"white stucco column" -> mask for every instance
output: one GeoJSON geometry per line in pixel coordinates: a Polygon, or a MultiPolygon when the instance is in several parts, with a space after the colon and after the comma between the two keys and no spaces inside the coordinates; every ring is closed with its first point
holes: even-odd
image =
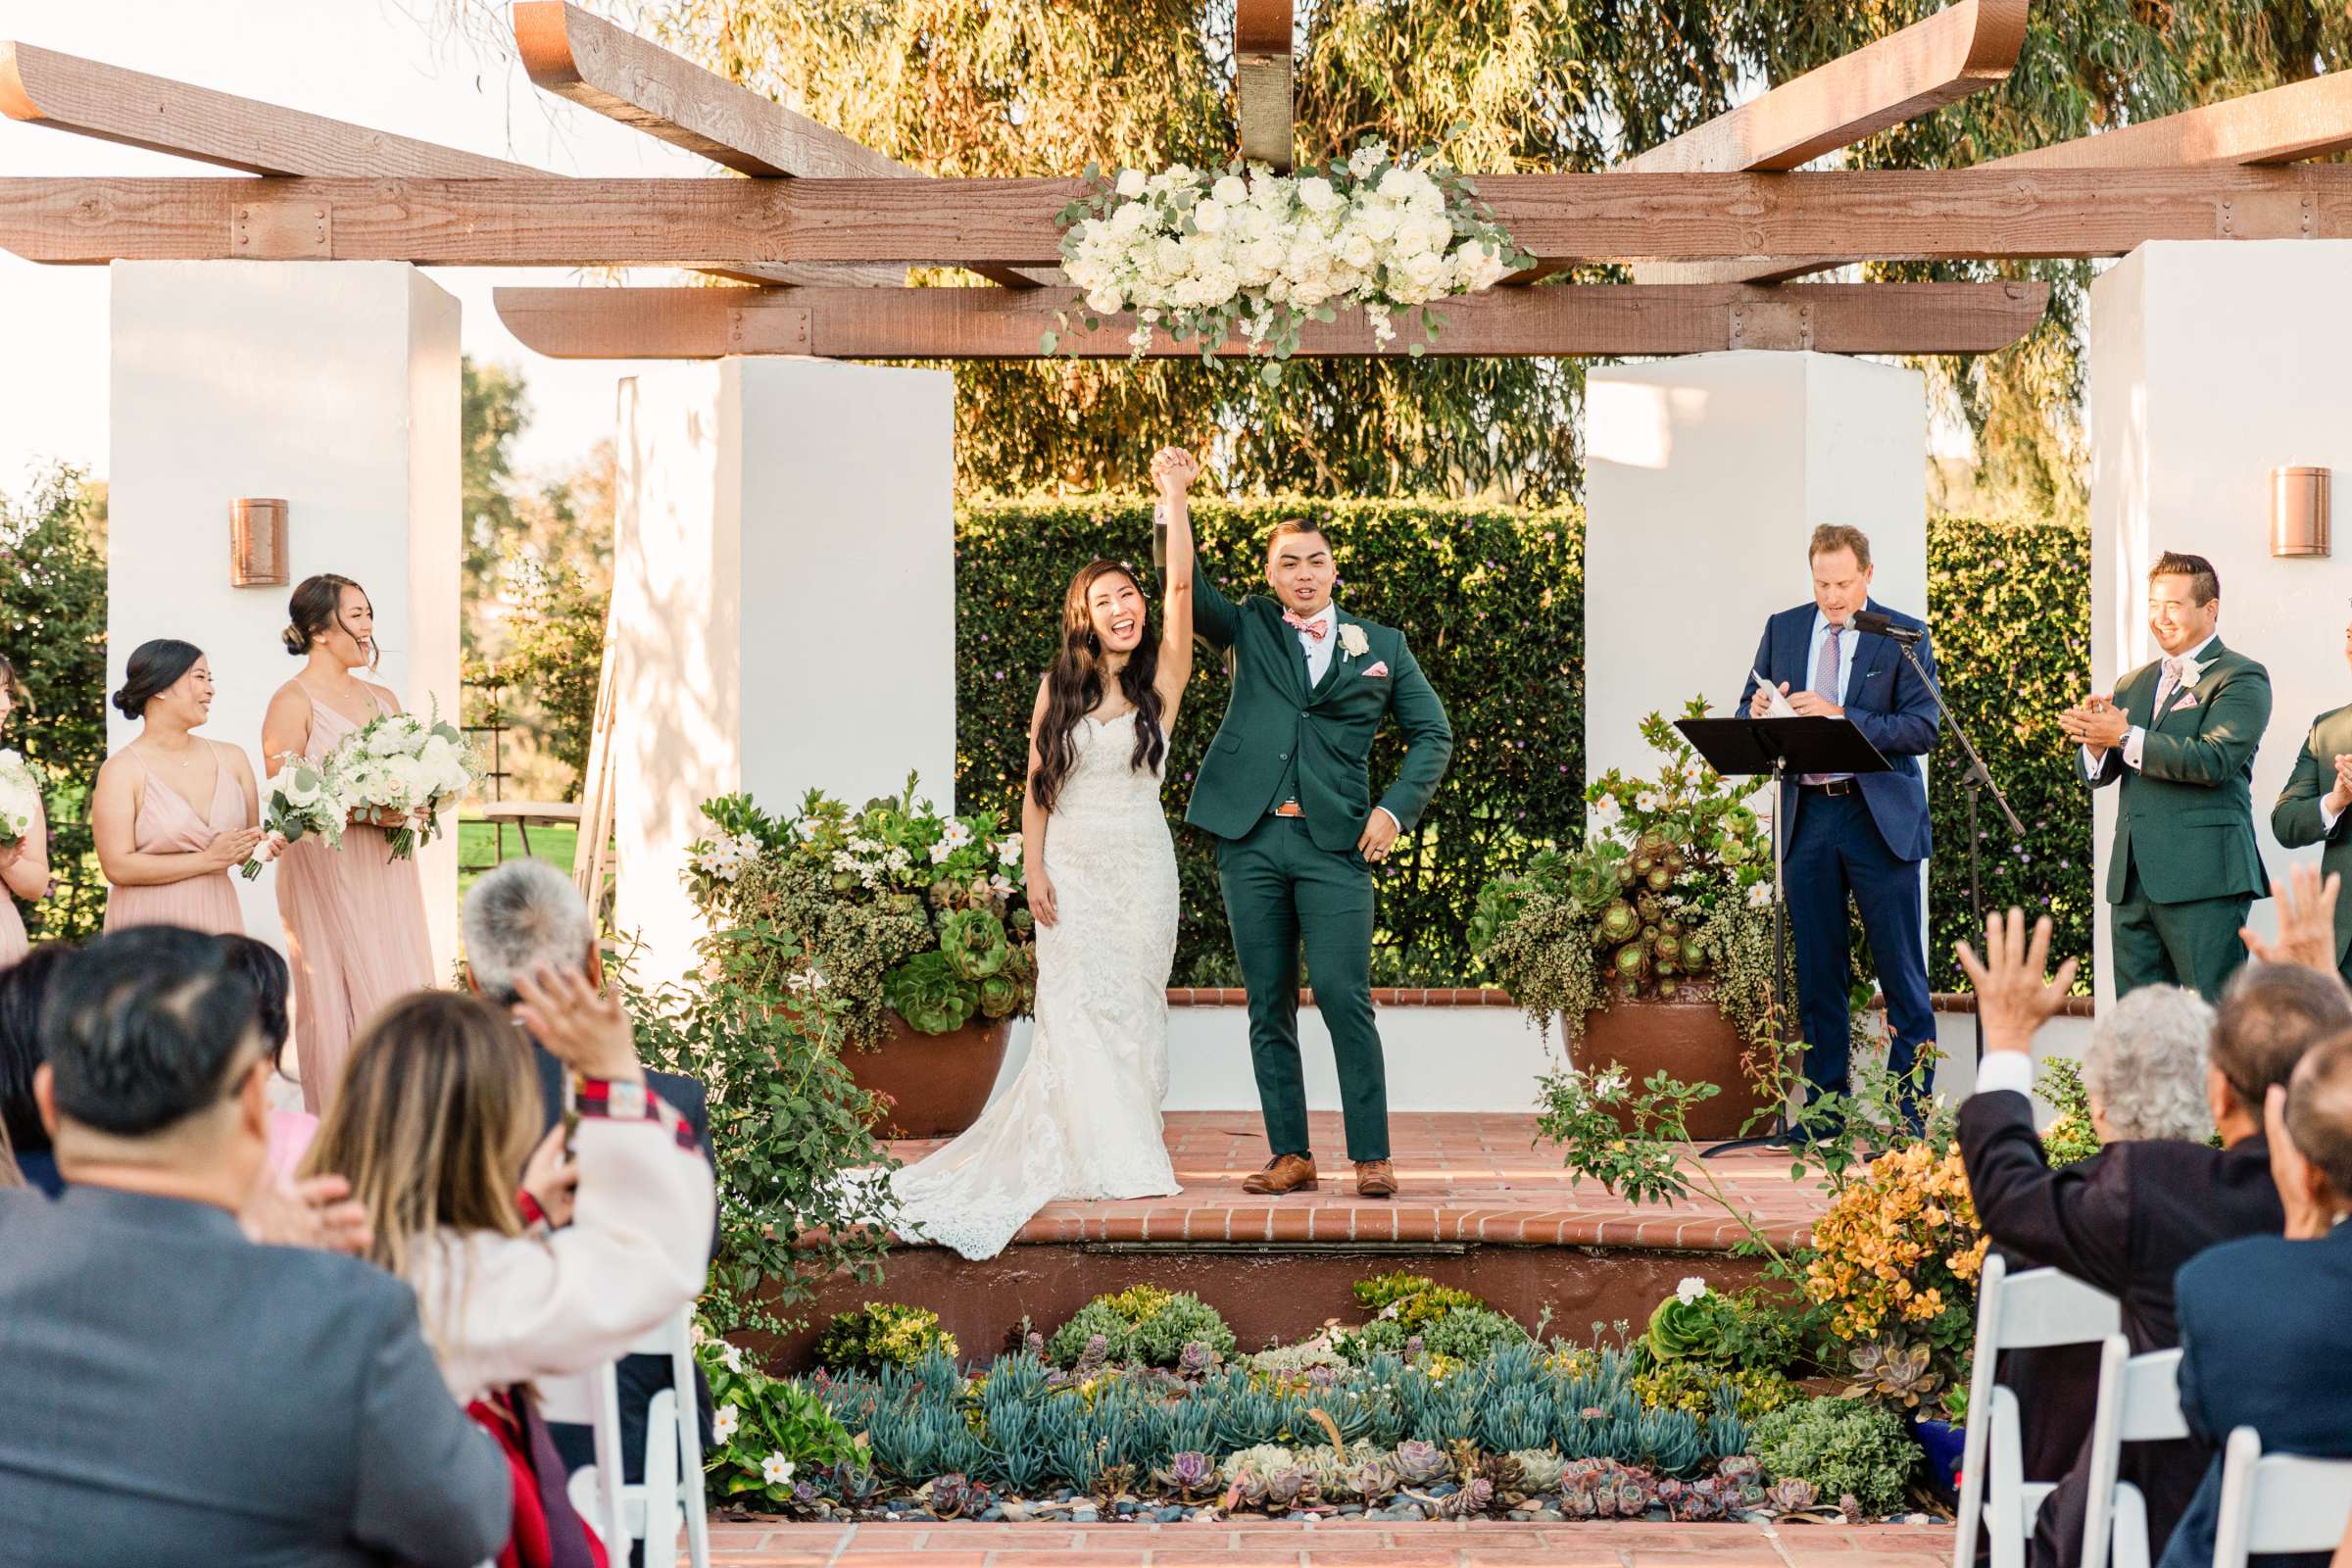
{"type": "Polygon", "coordinates": [[[1637,731],[1642,716],[1655,710],[1676,717],[1687,698],[1703,694],[1718,713],[1731,711],[1749,670],[1766,618],[1812,596],[1806,550],[1814,526],[1850,523],[1870,536],[1875,566],[1874,597],[1896,610],[1926,618],[1925,386],[1917,371],[1816,353],[1738,351],[1595,369],[1588,377],[1585,596],[1586,749],[1588,781],[1614,767],[1644,775],[1660,764],[1637,731]]]}
{"type": "Polygon", "coordinates": [[[954,389],[951,373],[771,357],[664,368],[620,383],[614,624],[618,686],[617,924],[646,942],[642,971],[658,979],[685,972],[701,930],[681,883],[686,845],[710,831],[699,807],[714,795],[748,791],[770,812],[791,811],[812,788],[858,805],[920,774],[919,792],[949,808],[955,793],[954,389]]]}
{"type": "MultiPolygon", "coordinates": [[[[2268,817],[2314,714],[2352,700],[2341,647],[2352,587],[2352,540],[2338,524],[2332,558],[2274,559],[2268,552],[2269,470],[2279,466],[2316,465],[2334,468],[2339,518],[2352,478],[2352,241],[2154,242],[2136,250],[2093,281],[2090,318],[2090,414],[2094,592],[2090,686],[2100,692],[2157,653],[2145,627],[2146,571],[2166,549],[2202,555],[2215,564],[2222,587],[2222,640],[2268,666],[2274,693],[2274,717],[2256,758],[2253,787],[2255,826],[2274,881],[2291,859],[2317,858],[2317,850],[2282,853],[2269,833],[2268,817]]],[[[2096,816],[2099,992],[2112,998],[2104,894],[2115,792],[2098,791],[2096,816]]],[[[2253,923],[2274,931],[2273,906],[2258,901],[2253,923]]]]}
{"type": "MultiPolygon", "coordinates": [[[[112,266],[108,670],[118,684],[131,650],[152,637],[181,638],[205,649],[218,690],[205,735],[244,748],[261,778],[261,720],[270,696],[300,667],[280,643],[291,585],[319,570],[349,575],[369,592],[382,658],[377,676],[409,709],[458,716],[461,468],[460,304],[407,263],[117,263],[112,266]],[[290,583],[285,588],[230,586],[229,503],[240,496],[287,500],[290,583]]],[[[444,837],[419,852],[437,974],[457,957],[455,817],[444,837]]],[[[250,932],[282,943],[272,870],[249,883],[236,878],[250,932]]],[[[138,725],[109,710],[111,746],[126,744],[138,725]]]]}

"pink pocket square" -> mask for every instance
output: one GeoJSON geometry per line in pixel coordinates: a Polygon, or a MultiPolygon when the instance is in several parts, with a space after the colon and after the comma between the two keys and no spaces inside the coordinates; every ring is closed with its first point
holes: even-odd
{"type": "Polygon", "coordinates": [[[2176,701],[2167,711],[2177,711],[2197,707],[2197,701],[2192,693],[2183,693],[2176,701]]]}
{"type": "Polygon", "coordinates": [[[1389,667],[1385,662],[1378,662],[1362,671],[1363,678],[1384,678],[1389,676],[1390,672],[1389,667]]]}

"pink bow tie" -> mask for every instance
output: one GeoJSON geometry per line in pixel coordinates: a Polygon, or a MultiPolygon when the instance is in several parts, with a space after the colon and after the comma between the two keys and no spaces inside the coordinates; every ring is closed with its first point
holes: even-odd
{"type": "Polygon", "coordinates": [[[1322,640],[1329,632],[1329,623],[1323,619],[1306,620],[1294,613],[1286,612],[1283,617],[1285,623],[1318,641],[1322,640]]]}

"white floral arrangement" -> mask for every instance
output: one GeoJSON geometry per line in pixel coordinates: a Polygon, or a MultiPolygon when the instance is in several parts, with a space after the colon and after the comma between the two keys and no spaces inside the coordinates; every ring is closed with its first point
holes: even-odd
{"type": "Polygon", "coordinates": [[[40,817],[42,807],[42,785],[37,769],[14,749],[0,749],[0,848],[11,847],[23,841],[40,817]]]}
{"type": "Polygon", "coordinates": [[[428,843],[440,832],[439,813],[484,778],[482,760],[456,727],[440,719],[435,702],[429,720],[408,713],[381,714],[345,739],[326,761],[341,782],[343,795],[352,809],[371,808],[400,814],[410,819],[388,833],[389,857],[395,860],[410,858],[420,843],[428,843]]]}
{"type": "MultiPolygon", "coordinates": [[[[328,763],[289,755],[263,790],[263,828],[292,844],[310,835],[321,838],[332,848],[339,849],[345,822],[358,804],[349,797],[346,783],[328,763]]],[[[247,860],[239,870],[248,881],[259,876],[264,861],[259,858],[247,860]]]]}
{"type": "MultiPolygon", "coordinates": [[[[1086,170],[1095,190],[1062,209],[1064,271],[1085,296],[1084,329],[1096,330],[1103,317],[1134,312],[1130,346],[1140,358],[1156,328],[1180,343],[1198,340],[1205,362],[1235,335],[1279,363],[1294,354],[1304,322],[1335,320],[1341,306],[1362,309],[1381,347],[1395,339],[1392,312],[1419,308],[1425,336],[1433,342],[1445,321],[1430,307],[1445,298],[1479,292],[1533,263],[1479,199],[1475,183],[1429,151],[1393,157],[1384,142],[1369,140],[1322,173],[1276,174],[1268,165],[1234,163],[1221,173],[1179,165],[1162,172],[1086,170]]],[[[1046,354],[1074,339],[1067,311],[1042,338],[1046,354]]],[[[1276,362],[1261,371],[1270,384],[1282,373],[1276,362]]]]}

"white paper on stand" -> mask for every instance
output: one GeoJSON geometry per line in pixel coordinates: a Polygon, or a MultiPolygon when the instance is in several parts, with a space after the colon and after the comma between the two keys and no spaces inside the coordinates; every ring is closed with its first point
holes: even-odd
{"type": "Polygon", "coordinates": [[[1768,699],[1768,712],[1763,716],[1777,718],[1800,716],[1775,684],[1751,669],[1751,675],[1768,699]]]}

